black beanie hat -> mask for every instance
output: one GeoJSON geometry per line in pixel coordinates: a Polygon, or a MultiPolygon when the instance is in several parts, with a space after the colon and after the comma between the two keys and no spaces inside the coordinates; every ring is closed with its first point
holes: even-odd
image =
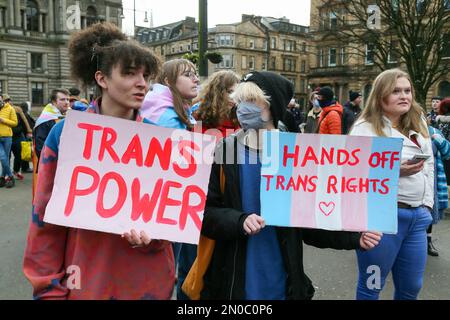
{"type": "Polygon", "coordinates": [[[334,93],[332,89],[330,87],[326,86],[324,88],[323,86],[317,94],[321,96],[322,96],[322,101],[327,102],[329,102],[333,100],[334,98],[334,93]]]}
{"type": "Polygon", "coordinates": [[[352,91],[351,90],[349,95],[350,97],[350,101],[353,101],[359,97],[362,96],[361,93],[352,91]]]}
{"type": "Polygon", "coordinates": [[[269,101],[271,114],[275,128],[278,128],[278,121],[282,121],[288,128],[289,132],[299,132],[295,128],[288,124],[292,121],[286,121],[287,107],[294,94],[293,84],[281,75],[271,72],[263,71],[261,72],[255,71],[246,75],[242,80],[242,82],[252,82],[262,89],[266,95],[270,97],[269,101]]]}

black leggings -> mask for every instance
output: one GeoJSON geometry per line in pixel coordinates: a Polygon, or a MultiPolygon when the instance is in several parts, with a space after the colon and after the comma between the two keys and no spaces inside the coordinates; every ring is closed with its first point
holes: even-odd
{"type": "Polygon", "coordinates": [[[11,153],[14,154],[14,158],[13,171],[15,172],[19,172],[21,169],[22,162],[21,155],[21,141],[25,141],[24,137],[13,138],[11,149],[11,153]]]}

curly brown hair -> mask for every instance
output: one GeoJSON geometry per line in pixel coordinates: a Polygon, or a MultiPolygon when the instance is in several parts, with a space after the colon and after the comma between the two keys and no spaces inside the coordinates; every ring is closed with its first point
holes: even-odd
{"type": "Polygon", "coordinates": [[[218,127],[223,120],[230,120],[237,124],[237,120],[235,114],[232,109],[229,108],[229,90],[240,81],[240,77],[235,72],[227,70],[223,70],[214,73],[208,80],[201,91],[200,96],[200,106],[195,115],[196,119],[201,121],[209,127],[218,127]]]}
{"type": "Polygon", "coordinates": [[[129,40],[126,35],[119,30],[118,27],[111,23],[106,22],[92,25],[86,29],[73,34],[68,44],[72,77],[86,86],[97,84],[95,80],[95,72],[100,71],[108,77],[112,75],[111,74],[113,67],[120,66],[122,72],[131,67],[145,67],[145,73],[150,74],[150,79],[154,79],[159,73],[161,64],[158,58],[148,49],[144,47],[134,40],[129,40]]]}

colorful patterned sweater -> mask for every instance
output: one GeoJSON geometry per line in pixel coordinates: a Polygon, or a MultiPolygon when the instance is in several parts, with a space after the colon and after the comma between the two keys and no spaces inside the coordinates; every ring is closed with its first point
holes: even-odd
{"type": "Polygon", "coordinates": [[[441,215],[438,211],[448,208],[448,197],[447,182],[443,162],[442,160],[446,160],[450,159],[450,142],[445,138],[443,134],[440,130],[430,126],[428,127],[430,136],[437,135],[432,139],[433,145],[433,151],[435,159],[435,178],[436,182],[435,201],[435,205],[433,209],[438,209],[433,211],[433,223],[437,223],[440,219],[441,215]]]}
{"type": "MultiPolygon", "coordinates": [[[[174,261],[172,247],[168,241],[153,240],[146,248],[132,248],[128,242],[119,235],[65,227],[49,224],[43,222],[46,207],[51,195],[57,165],[59,141],[64,124],[63,120],[53,127],[47,139],[40,159],[38,183],[32,210],[32,215],[24,257],[23,268],[24,273],[33,286],[33,295],[35,299],[170,299],[175,282],[174,261]]],[[[96,112],[92,106],[87,112],[96,112]]],[[[143,121],[138,115],[137,121],[143,121]]]]}

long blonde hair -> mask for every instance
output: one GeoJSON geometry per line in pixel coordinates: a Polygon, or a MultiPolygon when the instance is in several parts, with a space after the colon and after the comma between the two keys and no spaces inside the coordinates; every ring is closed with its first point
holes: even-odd
{"type": "Polygon", "coordinates": [[[393,92],[396,86],[396,83],[399,78],[406,78],[411,85],[412,101],[410,110],[401,116],[398,128],[399,131],[406,136],[409,136],[409,131],[412,130],[417,132],[425,137],[429,137],[428,131],[425,120],[423,108],[416,102],[415,93],[409,74],[399,69],[391,69],[383,72],[377,76],[374,82],[365,107],[360,117],[370,123],[378,136],[386,136],[383,131],[385,125],[383,119],[383,104],[393,92]]]}
{"type": "Polygon", "coordinates": [[[156,81],[161,84],[169,87],[173,96],[174,108],[175,111],[180,120],[189,128],[193,127],[188,118],[188,115],[186,110],[186,106],[190,106],[192,102],[191,100],[183,98],[180,93],[176,87],[177,78],[185,72],[190,71],[196,72],[196,68],[193,63],[186,59],[176,59],[165,62],[162,67],[162,71],[156,81]]]}

